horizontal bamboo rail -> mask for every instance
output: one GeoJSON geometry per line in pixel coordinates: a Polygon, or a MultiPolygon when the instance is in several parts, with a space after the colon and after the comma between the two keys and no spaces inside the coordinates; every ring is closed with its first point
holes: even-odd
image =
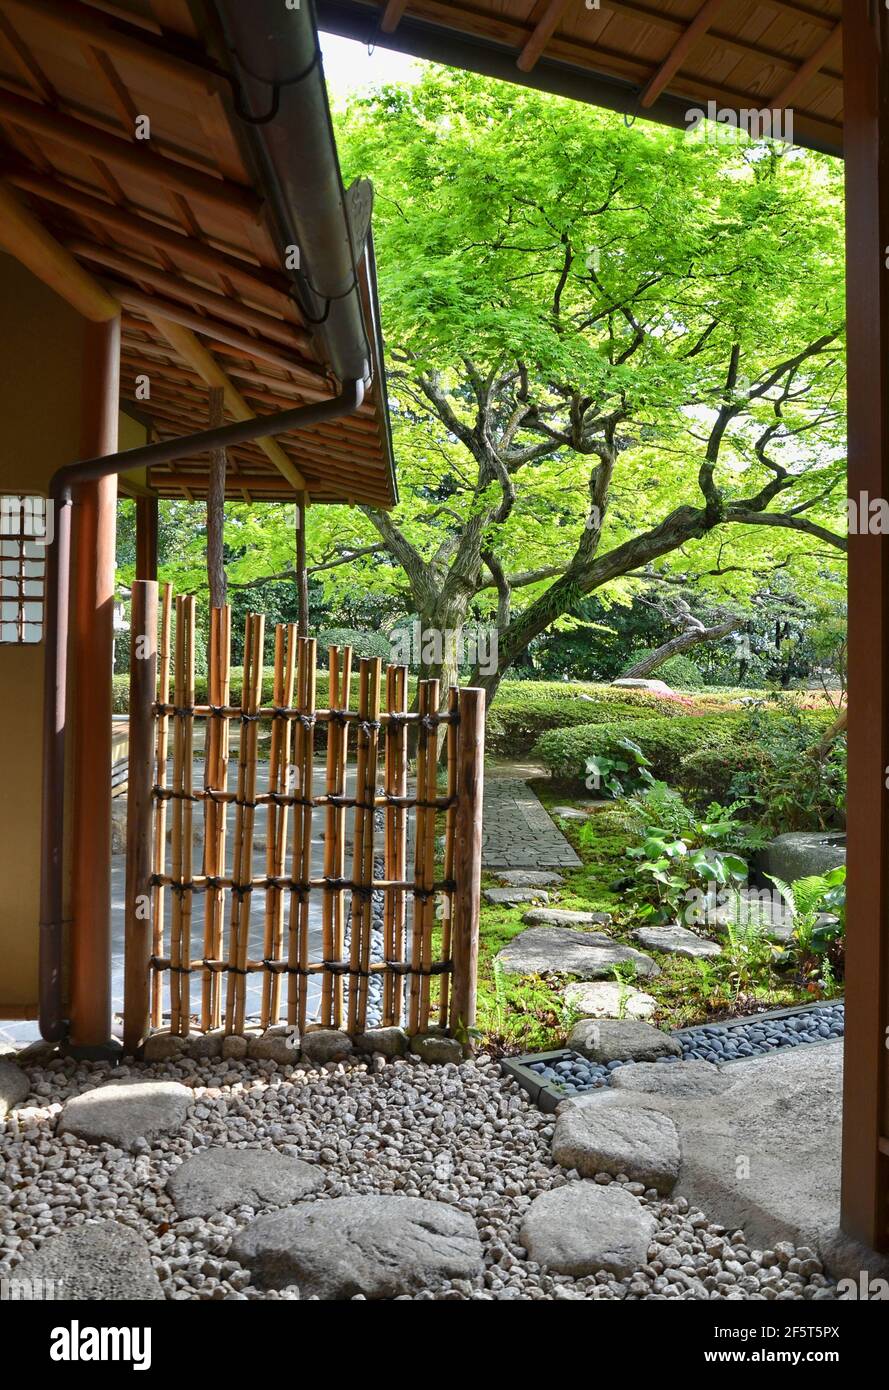
{"type": "Polygon", "coordinates": [[[359,1033],[373,1026],[402,1025],[413,1035],[437,1023],[467,1040],[474,1019],[479,897],[484,694],[455,688],[440,711],[437,681],[419,681],[417,710],[407,710],[407,668],[361,659],[357,707],[350,707],[351,649],[332,647],[328,655],[331,708],[316,709],[317,649],[290,625],[278,625],[274,633],[273,704],[262,705],[265,633],[261,616],[247,616],[241,704],[230,703],[231,638],[230,609],[213,610],[208,655],[210,704],[194,701],[194,600],[178,598],[174,606],[164,586],[154,699],[143,691],[130,718],[148,724],[140,780],[150,797],[154,823],[134,809],[127,862],[134,896],[141,889],[152,908],[150,926],[128,921],[127,950],[135,985],[125,1021],[129,1042],[137,1047],[149,1022],[184,1037],[194,1028],[241,1034],[247,1025],[319,1024],[359,1033]],[[203,778],[194,777],[193,751],[197,725],[205,726],[203,778]],[[229,785],[229,739],[237,739],[237,778],[229,785]],[[411,780],[407,740],[412,730],[417,740],[416,776],[411,780]],[[191,975],[201,979],[200,999],[192,999],[191,975]],[[202,923],[202,954],[196,954],[195,935],[202,923]],[[319,729],[326,733],[324,750],[315,750],[319,729]],[[148,750],[155,744],[153,779],[148,750]]]}

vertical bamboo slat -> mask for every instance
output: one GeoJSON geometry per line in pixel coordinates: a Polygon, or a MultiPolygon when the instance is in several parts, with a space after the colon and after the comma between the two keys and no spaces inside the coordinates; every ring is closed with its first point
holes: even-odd
{"type": "MultiPolygon", "coordinates": [[[[168,582],[163,585],[157,698],[163,708],[157,720],[156,766],[155,781],[159,791],[167,787],[167,765],[169,734],[169,718],[166,712],[170,697],[171,632],[172,618],[172,586],[168,582]]],[[[155,809],[153,871],[155,875],[164,875],[166,863],[167,802],[161,796],[155,809]]],[[[164,954],[165,891],[161,883],[153,888],[153,923],[152,953],[157,959],[164,954]]],[[[153,971],[151,1006],[151,1024],[155,1029],[161,1026],[163,1011],[163,976],[153,971]]]]}
{"type": "Polygon", "coordinates": [[[458,701],[459,729],[457,762],[454,873],[455,886],[452,925],[453,972],[450,1011],[450,1031],[464,1039],[475,1024],[480,903],[484,752],[485,691],[473,688],[460,689],[458,701]]]}
{"type": "MultiPolygon", "coordinates": [[[[269,768],[269,795],[293,795],[295,790],[295,770],[291,761],[292,729],[290,719],[274,719],[272,729],[269,768]]],[[[291,707],[293,703],[296,665],[296,624],[276,626],[275,647],[274,705],[279,709],[291,707]]],[[[266,870],[269,878],[282,878],[285,868],[288,825],[288,807],[270,800],[268,805],[266,870]]],[[[283,947],[284,897],[282,888],[270,887],[266,895],[265,938],[265,959],[281,960],[283,947]]],[[[277,1022],[280,1013],[281,977],[279,973],[266,971],[264,976],[261,1021],[264,1028],[277,1022]]]]}
{"type": "Polygon", "coordinates": [[[176,657],[174,691],[176,709],[174,737],[173,820],[172,872],[178,886],[174,886],[171,925],[171,1032],[186,1037],[190,1028],[190,978],[192,893],[188,887],[192,880],[193,848],[193,788],[194,625],[195,603],[192,595],[176,599],[176,657]]]}
{"type": "MultiPolygon", "coordinates": [[[[348,754],[348,728],[339,716],[329,721],[327,731],[326,790],[328,797],[340,798],[345,795],[348,754]]],[[[342,961],[344,954],[345,904],[343,889],[326,886],[324,893],[322,926],[323,938],[323,960],[342,961]]],[[[326,880],[342,880],[345,870],[345,808],[335,801],[326,805],[325,828],[324,876],[326,880]]],[[[337,646],[329,649],[330,688],[329,693],[329,708],[338,716],[349,709],[351,684],[352,650],[347,646],[340,650],[337,646]]],[[[343,981],[340,975],[325,970],[322,982],[321,1021],[338,1029],[343,1023],[343,981]]]]}
{"type": "MultiPolygon", "coordinates": [[[[454,879],[457,763],[458,749],[458,688],[451,685],[448,695],[448,712],[450,721],[447,725],[445,743],[447,775],[446,794],[448,805],[446,813],[443,864],[443,875],[446,885],[452,884],[454,879]]],[[[441,959],[451,959],[453,908],[453,889],[445,886],[441,894],[441,959]]],[[[439,977],[439,1025],[447,1028],[449,1016],[449,976],[445,973],[439,977]]]]}
{"type": "Polygon", "coordinates": [[[301,681],[299,712],[305,717],[298,721],[300,740],[299,781],[303,803],[294,808],[301,823],[300,842],[301,852],[298,863],[294,861],[294,875],[302,885],[291,906],[297,917],[296,954],[299,972],[296,977],[297,991],[296,1022],[301,1032],[305,1029],[307,1018],[308,986],[310,894],[308,886],[311,875],[313,795],[314,777],[314,727],[316,692],[316,640],[299,638],[301,681]]]}
{"type": "MultiPolygon", "coordinates": [[[[404,882],[406,870],[407,811],[404,806],[390,803],[386,807],[384,821],[384,872],[386,880],[395,883],[404,882]]],[[[397,797],[407,797],[407,725],[396,717],[387,724],[385,740],[385,786],[387,794],[397,797]]],[[[384,955],[387,962],[403,961],[406,906],[404,888],[388,888],[385,893],[384,920],[384,955]]],[[[397,1026],[401,1023],[403,1007],[403,978],[387,969],[384,981],[383,1026],[397,1026]]],[[[407,666],[388,666],[387,671],[387,711],[397,716],[407,711],[407,666]]]]}
{"type": "MultiPolygon", "coordinates": [[[[437,796],[438,724],[432,724],[429,730],[426,745],[425,778],[421,781],[418,771],[417,798],[426,803],[424,826],[426,842],[423,855],[424,878],[422,883],[423,891],[419,904],[420,946],[420,959],[421,963],[419,1027],[421,1032],[428,1028],[431,1003],[431,990],[432,936],[435,918],[435,903],[433,890],[435,878],[435,846],[436,812],[433,806],[437,796]]],[[[436,716],[439,703],[439,682],[431,679],[428,683],[426,706],[428,716],[436,716]]]]}
{"type": "Polygon", "coordinates": [[[382,669],[380,657],[360,660],[360,695],[356,761],[356,791],[351,922],[349,1012],[349,1032],[363,1031],[367,1026],[367,1004],[373,921],[372,898],[374,874],[375,824],[375,803],[379,747],[381,677],[382,669]]]}
{"type": "Polygon", "coordinates": [[[262,615],[248,614],[245,626],[244,667],[241,708],[242,714],[234,837],[233,875],[226,1008],[226,1028],[229,1033],[242,1033],[244,1029],[246,1000],[246,974],[250,917],[252,868],[257,766],[258,721],[257,715],[261,702],[263,668],[264,622],[262,615]]]}
{"type": "MultiPolygon", "coordinates": [[[[228,705],[230,694],[231,609],[228,605],[210,610],[209,703],[218,710],[228,705]]],[[[207,793],[226,793],[227,787],[229,732],[228,720],[220,714],[210,714],[206,729],[204,786],[207,793]]],[[[208,794],[204,804],[204,873],[209,877],[223,877],[225,868],[226,803],[208,794]]],[[[222,954],[225,889],[210,888],[206,894],[204,940],[204,959],[220,959],[222,954]]],[[[221,1025],[221,974],[205,968],[202,978],[202,1002],[201,1025],[204,1031],[221,1025]]]]}
{"type": "Polygon", "coordinates": [[[153,707],[157,682],[158,644],[158,587],[156,581],[135,580],[131,598],[131,635],[125,920],[124,1042],[128,1053],[141,1048],[150,1030],[150,960],[152,948],[152,926],[149,885],[152,859],[152,819],[153,707]]]}

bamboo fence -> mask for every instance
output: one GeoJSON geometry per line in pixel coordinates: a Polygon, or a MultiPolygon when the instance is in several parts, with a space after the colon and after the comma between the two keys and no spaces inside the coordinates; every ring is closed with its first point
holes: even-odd
{"type": "Polygon", "coordinates": [[[484,695],[475,689],[451,689],[446,710],[440,711],[438,681],[418,682],[416,710],[408,710],[408,668],[361,658],[353,709],[351,648],[330,647],[328,654],[329,707],[318,709],[316,641],[298,636],[295,624],[278,624],[274,633],[272,704],[263,704],[265,622],[261,615],[246,616],[241,702],[231,703],[231,616],[228,607],[212,611],[208,654],[208,705],[195,702],[195,606],[192,597],[172,597],[169,585],[162,587],[154,699],[144,679],[133,687],[132,723],[143,722],[147,731],[138,780],[141,790],[128,822],[127,1035],[134,1047],[168,1018],[170,1031],[184,1037],[194,1030],[239,1034],[254,1026],[315,1024],[360,1033],[373,1026],[402,1026],[412,1035],[438,1024],[466,1039],[474,1021],[480,876],[484,695]],[[135,912],[139,901],[150,904],[150,927],[135,912]],[[415,741],[415,777],[410,778],[409,741],[415,741]],[[195,774],[203,735],[203,777],[195,774]]]}

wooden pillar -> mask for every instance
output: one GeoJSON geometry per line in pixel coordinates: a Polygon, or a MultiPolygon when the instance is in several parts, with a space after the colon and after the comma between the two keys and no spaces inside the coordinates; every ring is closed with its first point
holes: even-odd
{"type": "Polygon", "coordinates": [[[157,581],[136,580],[132,588],[129,732],[125,922],[124,1047],[130,1053],[141,1048],[150,1031],[150,989],[149,964],[152,948],[151,889],[149,885],[152,865],[152,788],[154,764],[154,723],[152,711],[157,682],[158,590],[157,581]]]}
{"type": "MultiPolygon", "coordinates": [[[[71,1050],[88,1052],[106,1047],[110,1041],[110,893],[112,661],[117,481],[115,476],[80,485],[75,495],[74,522],[76,566],[71,615],[75,652],[76,691],[73,702],[74,785],[70,999],[71,1050]]],[[[85,325],[81,456],[88,459],[117,451],[119,383],[120,319],[85,325]]]]}
{"type": "MultiPolygon", "coordinates": [[[[227,599],[227,581],[224,563],[224,516],[226,477],[226,452],[224,448],[210,451],[208,491],[206,509],[207,531],[207,560],[208,584],[211,610],[225,607],[227,599]]],[[[215,428],[224,424],[224,389],[218,386],[210,386],[209,391],[209,428],[215,428]]]]}
{"type": "MultiPolygon", "coordinates": [[[[849,538],[849,584],[848,856],[845,1062],[841,1225],[847,1234],[875,1249],[886,1249],[889,1218],[889,1095],[887,1088],[887,1040],[889,985],[889,598],[889,537],[856,533],[849,538]]],[[[848,407],[848,485],[851,498],[889,499],[889,190],[889,14],[883,4],[870,6],[867,0],[844,0],[845,139],[847,227],[848,407]]]]}
{"type": "Polygon", "coordinates": [[[484,758],[485,692],[481,688],[460,688],[457,705],[459,722],[458,729],[456,781],[457,804],[454,839],[454,881],[452,940],[453,971],[450,1016],[450,1032],[462,1037],[475,1025],[476,1013],[480,900],[484,758]]]}
{"type": "Polygon", "coordinates": [[[299,637],[308,637],[309,629],[309,602],[305,528],[306,518],[306,494],[302,492],[298,494],[296,508],[296,567],[297,589],[297,629],[299,637]]]}
{"type": "Polygon", "coordinates": [[[136,580],[156,580],[158,568],[158,497],[139,496],[136,501],[136,580]]]}

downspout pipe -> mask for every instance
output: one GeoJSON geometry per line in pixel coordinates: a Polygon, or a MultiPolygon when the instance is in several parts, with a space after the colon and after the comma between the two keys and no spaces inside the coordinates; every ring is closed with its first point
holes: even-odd
{"type": "Polygon", "coordinates": [[[65,821],[66,704],[70,594],[71,523],[77,485],[132,470],[166,464],[194,454],[202,454],[272,435],[282,435],[322,421],[339,418],[354,412],[363,403],[365,388],[363,379],[347,381],[337,398],[296,408],[64,466],[54,474],[48,487],[56,536],[47,556],[44,682],[40,910],[39,1022],[42,1038],[53,1043],[66,1040],[69,1029],[62,1002],[64,825],[65,821]]]}
{"type": "Polygon", "coordinates": [[[278,0],[212,0],[236,83],[236,107],[249,156],[257,167],[281,253],[293,245],[299,249],[299,267],[291,271],[303,314],[322,344],[324,357],[340,381],[361,378],[370,386],[372,356],[364,321],[357,269],[365,248],[354,243],[359,232],[351,224],[339,166],[312,0],[303,0],[295,9],[278,0]]]}

